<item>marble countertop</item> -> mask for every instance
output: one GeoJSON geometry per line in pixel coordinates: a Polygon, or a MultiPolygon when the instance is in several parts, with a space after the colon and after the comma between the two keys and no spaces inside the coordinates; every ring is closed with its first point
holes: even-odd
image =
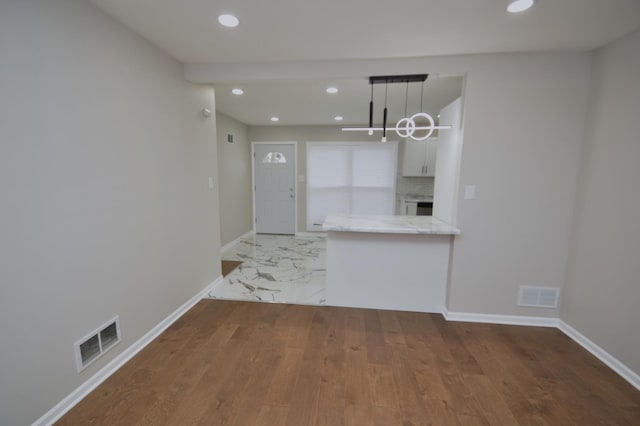
{"type": "Polygon", "coordinates": [[[323,224],[323,231],[362,232],[400,234],[424,234],[447,235],[456,235],[460,234],[460,230],[447,223],[440,220],[432,216],[391,216],[369,215],[331,215],[326,218],[323,224]]]}
{"type": "Polygon", "coordinates": [[[401,201],[420,202],[433,202],[433,196],[427,196],[410,194],[406,194],[404,195],[399,195],[398,197],[401,201]]]}

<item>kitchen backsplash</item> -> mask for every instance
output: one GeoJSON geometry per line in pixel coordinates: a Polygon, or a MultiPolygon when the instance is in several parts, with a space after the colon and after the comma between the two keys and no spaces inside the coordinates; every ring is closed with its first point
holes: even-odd
{"type": "Polygon", "coordinates": [[[399,175],[397,178],[396,187],[396,192],[398,196],[411,195],[433,196],[434,186],[434,177],[404,177],[399,175]]]}

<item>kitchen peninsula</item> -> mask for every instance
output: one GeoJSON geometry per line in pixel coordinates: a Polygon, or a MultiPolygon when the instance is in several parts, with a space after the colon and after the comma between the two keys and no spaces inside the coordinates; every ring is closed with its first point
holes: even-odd
{"type": "Polygon", "coordinates": [[[453,236],[459,234],[460,230],[432,216],[380,216],[358,215],[332,215],[327,217],[322,228],[327,232],[327,279],[326,292],[328,305],[441,313],[444,308],[448,275],[450,248],[453,236]]]}

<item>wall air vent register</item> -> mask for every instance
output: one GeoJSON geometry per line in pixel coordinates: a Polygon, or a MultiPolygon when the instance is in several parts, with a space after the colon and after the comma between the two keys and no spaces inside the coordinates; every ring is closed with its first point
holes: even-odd
{"type": "Polygon", "coordinates": [[[121,338],[119,323],[119,317],[117,316],[104,324],[75,343],[74,346],[76,365],[78,372],[82,371],[102,356],[107,351],[120,342],[121,338]]]}
{"type": "Polygon", "coordinates": [[[553,287],[543,287],[521,286],[519,291],[518,300],[518,306],[549,308],[557,308],[559,296],[559,288],[553,287]]]}

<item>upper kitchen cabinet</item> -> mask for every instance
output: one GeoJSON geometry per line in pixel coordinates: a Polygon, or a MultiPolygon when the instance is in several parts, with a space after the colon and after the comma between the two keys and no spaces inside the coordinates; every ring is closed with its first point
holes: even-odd
{"type": "Polygon", "coordinates": [[[402,170],[402,175],[406,177],[435,177],[436,159],[438,138],[431,138],[424,141],[405,140],[404,152],[402,170]]]}

